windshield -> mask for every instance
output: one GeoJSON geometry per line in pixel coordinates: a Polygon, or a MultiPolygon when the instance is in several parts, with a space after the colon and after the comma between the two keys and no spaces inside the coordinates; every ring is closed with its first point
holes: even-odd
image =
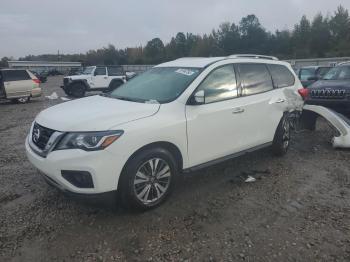
{"type": "Polygon", "coordinates": [[[350,79],[350,66],[339,66],[332,68],[324,77],[323,79],[326,80],[341,80],[350,79]]]}
{"type": "Polygon", "coordinates": [[[95,67],[87,67],[83,70],[82,74],[87,75],[89,75],[93,72],[94,68],[95,67]]]}
{"type": "Polygon", "coordinates": [[[177,98],[200,73],[200,69],[196,68],[163,67],[155,67],[136,77],[125,83],[110,94],[111,97],[126,100],[141,102],[145,102],[164,103],[172,101],[177,98]]]}

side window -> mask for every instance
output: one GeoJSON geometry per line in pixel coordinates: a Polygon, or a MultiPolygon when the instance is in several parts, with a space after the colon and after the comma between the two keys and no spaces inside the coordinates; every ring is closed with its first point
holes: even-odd
{"type": "Polygon", "coordinates": [[[110,76],[120,76],[124,75],[124,71],[122,67],[117,67],[117,66],[115,67],[107,67],[109,77],[110,76]]]}
{"type": "Polygon", "coordinates": [[[295,78],[294,76],[286,66],[281,65],[269,64],[268,67],[272,77],[274,86],[276,88],[280,88],[284,87],[293,86],[295,82],[295,78]]]}
{"type": "Polygon", "coordinates": [[[95,70],[94,74],[95,76],[100,75],[106,75],[106,68],[104,67],[97,67],[95,70]]]}
{"type": "Polygon", "coordinates": [[[238,65],[240,77],[243,85],[242,88],[242,95],[245,96],[256,94],[268,91],[273,89],[273,86],[271,76],[265,64],[240,64],[238,65]]]}
{"type": "Polygon", "coordinates": [[[212,71],[200,85],[198,90],[204,90],[205,94],[205,103],[211,103],[225,100],[237,97],[238,95],[236,79],[234,71],[233,65],[226,65],[212,71]]]}
{"type": "Polygon", "coordinates": [[[315,74],[315,69],[311,69],[312,68],[308,69],[301,69],[299,73],[300,75],[300,80],[305,80],[306,82],[309,78],[314,76],[315,74]]]}
{"type": "Polygon", "coordinates": [[[29,75],[26,70],[4,70],[3,73],[3,80],[6,81],[14,81],[29,80],[31,79],[29,75]]]}

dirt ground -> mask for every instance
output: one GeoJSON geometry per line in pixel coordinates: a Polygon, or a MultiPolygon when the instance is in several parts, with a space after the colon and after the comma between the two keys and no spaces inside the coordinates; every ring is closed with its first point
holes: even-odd
{"type": "MultiPolygon", "coordinates": [[[[281,158],[273,157],[267,148],[194,173],[183,175],[169,200],[157,209],[143,213],[132,213],[119,208],[102,207],[95,203],[76,200],[65,196],[45,183],[36,170],[25,158],[24,141],[35,115],[43,109],[64,101],[60,99],[52,100],[42,97],[24,105],[0,102],[0,261],[228,261],[350,261],[350,151],[332,149],[330,142],[332,131],[324,121],[319,121],[316,132],[306,131],[294,134],[290,150],[286,156],[281,158]],[[258,179],[253,183],[244,183],[240,177],[250,173],[258,179]]],[[[59,87],[62,77],[51,77],[42,87],[46,96],[56,91],[60,97],[64,95],[59,87]]]]}

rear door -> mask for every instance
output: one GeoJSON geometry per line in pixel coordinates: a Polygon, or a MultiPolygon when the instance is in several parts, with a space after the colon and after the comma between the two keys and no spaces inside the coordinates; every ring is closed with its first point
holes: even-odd
{"type": "Polygon", "coordinates": [[[243,109],[244,120],[242,123],[244,132],[241,136],[241,140],[237,141],[242,149],[247,149],[259,146],[273,141],[274,135],[279,122],[282,117],[285,110],[286,99],[281,88],[274,88],[274,86],[271,75],[266,64],[260,63],[245,63],[236,65],[241,84],[241,96],[240,100],[242,111],[243,109]]]}
{"type": "Polygon", "coordinates": [[[32,88],[34,83],[29,75],[26,70],[5,70],[1,73],[3,74],[4,90],[5,88],[6,97],[8,98],[27,97],[31,95],[32,88]]]}

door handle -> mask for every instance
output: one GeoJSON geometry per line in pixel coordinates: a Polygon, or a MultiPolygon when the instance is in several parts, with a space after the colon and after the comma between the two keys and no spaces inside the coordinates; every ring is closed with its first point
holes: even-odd
{"type": "Polygon", "coordinates": [[[104,79],[107,79],[109,77],[105,76],[104,79]]]}
{"type": "Polygon", "coordinates": [[[285,99],[278,99],[278,100],[273,103],[281,103],[285,102],[285,99]]]}
{"type": "Polygon", "coordinates": [[[244,111],[244,109],[242,108],[234,108],[232,112],[234,114],[243,113],[244,111]]]}

